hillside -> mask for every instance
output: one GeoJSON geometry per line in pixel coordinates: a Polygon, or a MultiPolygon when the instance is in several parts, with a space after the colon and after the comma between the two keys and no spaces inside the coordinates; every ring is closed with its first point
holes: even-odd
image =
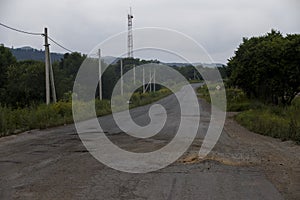
{"type": "MultiPolygon", "coordinates": [[[[13,49],[15,48],[10,48],[10,50],[14,56],[15,56],[18,61],[29,60],[44,61],[45,59],[45,51],[41,50],[38,50],[28,46],[23,47],[19,48],[13,49]]],[[[63,58],[63,54],[57,53],[51,53],[51,61],[53,62],[61,60],[63,58]]]]}

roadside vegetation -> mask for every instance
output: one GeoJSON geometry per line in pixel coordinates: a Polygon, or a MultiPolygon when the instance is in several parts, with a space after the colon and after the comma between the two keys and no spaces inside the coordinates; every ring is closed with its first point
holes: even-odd
{"type": "MultiPolygon", "coordinates": [[[[43,104],[36,106],[21,108],[14,109],[9,107],[4,106],[0,106],[0,136],[5,136],[22,132],[29,130],[36,129],[43,129],[55,126],[73,123],[72,108],[72,101],[60,101],[49,105],[43,104]]],[[[170,90],[163,88],[156,92],[142,93],[137,92],[132,95],[131,100],[130,108],[132,108],[148,104],[158,100],[172,93],[170,90]]],[[[95,99],[95,109],[98,117],[101,116],[106,115],[111,113],[111,106],[109,100],[101,100],[95,99]]]]}
{"type": "Polygon", "coordinates": [[[246,127],[250,130],[254,132],[273,137],[277,138],[281,138],[283,140],[293,140],[300,144],[300,98],[296,98],[292,101],[291,105],[286,107],[279,106],[264,105],[259,108],[246,110],[247,111],[242,112],[235,116],[235,119],[242,125],[246,127]]]}
{"type": "MultiPolygon", "coordinates": [[[[45,99],[45,66],[43,62],[31,60],[17,61],[8,48],[0,44],[0,136],[4,136],[12,134],[16,134],[27,130],[36,129],[41,129],[71,123],[73,122],[72,111],[72,103],[71,98],[74,81],[78,70],[81,64],[87,56],[76,52],[70,54],[66,53],[60,61],[53,63],[53,68],[55,80],[57,97],[58,102],[47,105],[44,103],[45,99]]],[[[107,68],[102,77],[103,85],[103,101],[97,99],[100,94],[96,93],[95,109],[98,116],[106,115],[111,113],[110,99],[112,94],[113,88],[116,83],[120,78],[120,61],[116,61],[107,68]]],[[[141,88],[134,93],[131,98],[130,108],[143,105],[148,104],[172,93],[159,85],[156,85],[157,92],[150,92],[142,93],[141,88]]],[[[147,60],[149,61],[131,58],[123,58],[124,74],[135,66],[159,61],[147,60]]],[[[185,69],[180,67],[176,69],[190,80],[194,74],[191,72],[192,68],[185,69]]]]}
{"type": "MultiPolygon", "coordinates": [[[[227,101],[227,111],[239,112],[235,117],[236,121],[250,130],[254,132],[285,140],[293,140],[300,144],[300,97],[296,97],[300,90],[300,35],[296,34],[284,36],[279,32],[272,30],[271,32],[259,37],[244,38],[242,44],[239,45],[233,57],[229,59],[226,74],[227,76],[225,80],[227,101]]],[[[217,84],[212,84],[198,88],[201,97],[210,102],[210,97],[208,91],[208,87],[213,93],[217,84]]]]}
{"type": "MultiPolygon", "coordinates": [[[[226,89],[227,107],[227,112],[238,112],[238,114],[234,117],[236,121],[250,130],[254,132],[266,135],[284,140],[293,140],[300,144],[300,97],[295,97],[290,106],[280,106],[265,104],[255,99],[249,99],[241,89],[231,88],[226,89]]],[[[210,97],[207,86],[205,84],[203,87],[199,87],[197,91],[200,97],[204,99],[208,102],[210,102],[210,97]]],[[[211,92],[214,92],[216,83],[209,86],[211,92]]]]}

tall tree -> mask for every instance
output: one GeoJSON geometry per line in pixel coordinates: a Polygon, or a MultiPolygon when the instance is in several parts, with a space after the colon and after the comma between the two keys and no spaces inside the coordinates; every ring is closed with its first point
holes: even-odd
{"type": "Polygon", "coordinates": [[[0,103],[5,103],[6,94],[7,76],[7,70],[10,65],[12,65],[16,64],[16,59],[9,50],[9,49],[5,47],[2,45],[0,45],[0,103]]]}
{"type": "Polygon", "coordinates": [[[267,103],[279,104],[280,103],[285,105],[290,104],[294,97],[299,92],[300,80],[300,67],[299,63],[300,55],[300,46],[299,48],[300,35],[289,35],[285,37],[279,32],[273,30],[270,32],[263,36],[249,38],[251,39],[244,38],[242,43],[235,52],[235,56],[229,59],[228,66],[228,71],[230,83],[231,85],[239,87],[243,89],[249,97],[257,98],[267,103]]]}
{"type": "Polygon", "coordinates": [[[9,66],[7,72],[8,79],[7,84],[7,93],[6,102],[14,107],[18,106],[22,107],[30,105],[35,103],[36,104],[43,102],[45,97],[45,71],[43,62],[35,61],[22,61],[17,64],[9,66]]]}

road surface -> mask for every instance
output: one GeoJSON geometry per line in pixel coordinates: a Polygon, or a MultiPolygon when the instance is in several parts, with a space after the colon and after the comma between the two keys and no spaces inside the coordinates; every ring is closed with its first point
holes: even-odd
{"type": "MultiPolygon", "coordinates": [[[[62,126],[45,130],[35,130],[14,136],[0,138],[0,199],[112,199],[151,199],[155,200],[164,199],[267,199],[273,200],[282,199],[300,199],[300,148],[292,142],[286,142],[252,133],[237,124],[232,118],[233,113],[229,113],[220,139],[211,153],[203,160],[199,160],[197,156],[203,137],[203,133],[208,127],[210,116],[209,105],[199,98],[201,106],[201,121],[198,135],[190,148],[179,160],[167,167],[158,171],[144,174],[133,174],[117,171],[106,166],[92,157],[82,144],[73,125],[62,126]]],[[[172,138],[178,127],[178,102],[172,94],[158,102],[166,107],[168,115],[167,125],[158,136],[151,139],[137,139],[126,135],[115,126],[110,115],[99,118],[100,123],[104,126],[107,136],[116,144],[125,149],[135,152],[149,152],[166,145],[172,138]]],[[[131,114],[136,122],[141,125],[146,125],[149,121],[148,113],[149,105],[131,110],[131,114]]]]}

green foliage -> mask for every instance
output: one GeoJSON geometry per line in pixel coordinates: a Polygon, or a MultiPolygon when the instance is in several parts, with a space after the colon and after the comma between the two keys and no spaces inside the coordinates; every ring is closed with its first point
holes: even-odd
{"type": "Polygon", "coordinates": [[[137,92],[132,95],[130,100],[132,104],[131,103],[130,108],[136,107],[139,106],[145,105],[158,100],[162,98],[171,94],[171,92],[170,90],[166,88],[163,88],[159,90],[160,91],[145,93],[141,93],[137,92]]]}
{"type": "MultiPolygon", "coordinates": [[[[246,127],[250,130],[261,134],[271,136],[276,138],[280,138],[283,140],[292,140],[300,142],[300,107],[294,104],[289,107],[283,107],[265,106],[259,109],[251,109],[238,114],[235,118],[240,124],[246,127]]],[[[298,97],[298,101],[300,101],[298,97]]]]}
{"type": "MultiPolygon", "coordinates": [[[[14,109],[4,106],[0,106],[0,137],[21,132],[32,129],[42,129],[54,126],[71,123],[73,122],[72,108],[72,101],[60,101],[56,103],[48,105],[42,104],[35,107],[31,107],[19,108],[14,109]]],[[[133,94],[131,98],[132,102],[130,105],[131,108],[151,103],[172,93],[167,89],[162,89],[156,92],[142,94],[137,92],[133,94]]],[[[111,113],[111,106],[109,100],[101,100],[95,99],[95,108],[97,116],[101,116],[106,115],[111,113]]],[[[89,103],[79,102],[73,102],[79,106],[84,110],[89,103]]],[[[86,119],[84,115],[81,119],[86,119]]]]}
{"type": "Polygon", "coordinates": [[[244,92],[240,89],[232,88],[228,88],[230,89],[226,89],[227,105],[227,111],[242,111],[247,110],[251,107],[251,103],[252,103],[247,97],[244,92]]]}
{"type": "MultiPolygon", "coordinates": [[[[231,88],[226,89],[227,103],[227,111],[242,111],[234,117],[240,124],[244,126],[250,130],[261,134],[266,135],[284,140],[292,140],[300,142],[300,97],[294,99],[290,106],[273,106],[264,104],[258,101],[249,100],[245,94],[241,89],[231,88]]],[[[201,97],[210,102],[210,98],[207,86],[198,87],[197,91],[201,97]]],[[[208,87],[213,91],[214,86],[213,84],[208,87]]]]}
{"type": "Polygon", "coordinates": [[[207,85],[203,85],[199,87],[196,89],[196,90],[199,96],[204,99],[208,102],[212,102],[211,101],[208,88],[207,85]]]}
{"type": "MultiPolygon", "coordinates": [[[[0,51],[0,101],[2,105],[11,106],[14,108],[38,105],[45,101],[45,66],[43,62],[37,61],[23,61],[17,62],[10,52],[8,48],[1,46],[0,51]]],[[[88,60],[92,64],[98,65],[98,59],[92,58],[85,59],[88,57],[77,52],[69,54],[68,52],[59,62],[52,63],[54,74],[57,98],[61,101],[70,101],[74,83],[78,70],[83,62],[88,60]]],[[[120,62],[118,59],[107,67],[102,76],[102,84],[103,82],[102,94],[104,99],[110,99],[114,86],[120,78],[120,62]]],[[[151,63],[160,63],[156,60],[142,60],[135,58],[123,58],[123,66],[124,74],[135,66],[151,63]]],[[[176,67],[175,69],[179,71],[186,79],[191,80],[196,76],[201,78],[200,74],[191,65],[186,67],[176,67]]],[[[161,88],[160,84],[155,86],[158,90],[161,88]]],[[[90,79],[87,75],[87,84],[90,79]]],[[[98,88],[95,95],[98,96],[98,88]]],[[[104,66],[107,64],[103,63],[101,64],[104,66]]],[[[84,90],[84,86],[82,86],[82,90],[84,90]]]]}
{"type": "Polygon", "coordinates": [[[195,68],[195,67],[191,65],[191,66],[175,67],[173,68],[179,71],[187,80],[192,81],[196,81],[194,82],[198,81],[198,82],[204,79],[202,77],[200,74],[195,68]]]}
{"type": "MultiPolygon", "coordinates": [[[[252,102],[248,99],[244,92],[240,89],[233,88],[229,88],[225,90],[226,92],[226,98],[227,106],[226,110],[229,111],[240,111],[247,110],[252,106],[252,102]]],[[[216,89],[217,84],[210,84],[209,86],[205,85],[204,85],[201,87],[197,88],[197,93],[199,93],[199,96],[204,99],[208,102],[211,102],[209,91],[209,89],[211,92],[213,96],[216,89]]]]}
{"type": "Polygon", "coordinates": [[[229,79],[231,86],[236,86],[244,90],[248,97],[256,98],[266,103],[289,105],[293,99],[300,90],[300,40],[300,35],[289,35],[284,37],[278,32],[273,30],[266,35],[258,37],[253,37],[249,39],[245,38],[236,51],[235,56],[229,59],[228,68],[229,79]]]}
{"type": "Polygon", "coordinates": [[[2,45],[0,45],[0,102],[4,102],[4,99],[5,101],[7,95],[6,91],[7,77],[7,70],[9,66],[16,64],[16,60],[15,58],[9,50],[9,49],[5,47],[2,45]]]}
{"type": "Polygon", "coordinates": [[[7,76],[8,78],[6,86],[6,91],[7,97],[4,102],[9,105],[16,107],[20,106],[22,107],[33,104],[38,104],[42,102],[45,98],[45,93],[44,89],[45,81],[45,76],[44,63],[37,61],[21,61],[16,65],[12,65],[8,67],[7,72],[7,76]]]}
{"type": "Polygon", "coordinates": [[[99,101],[101,100],[97,99],[95,101],[95,107],[97,116],[102,116],[108,114],[112,113],[111,112],[111,110],[110,101],[106,100],[99,101]]]}
{"type": "Polygon", "coordinates": [[[86,55],[82,55],[77,52],[75,52],[70,54],[68,53],[65,54],[63,59],[59,62],[54,63],[53,66],[54,73],[55,79],[56,90],[58,99],[62,99],[65,98],[65,94],[68,93],[73,90],[73,87],[77,72],[85,58],[86,58],[86,55]]]}
{"type": "MultiPolygon", "coordinates": [[[[44,50],[40,50],[34,49],[30,47],[25,47],[25,49],[23,48],[11,48],[9,49],[12,54],[16,57],[17,61],[24,61],[29,59],[27,58],[29,58],[36,61],[44,61],[45,59],[45,52],[44,50]]],[[[50,56],[52,61],[53,62],[61,60],[63,58],[63,54],[57,53],[52,52],[50,56]]]]}

